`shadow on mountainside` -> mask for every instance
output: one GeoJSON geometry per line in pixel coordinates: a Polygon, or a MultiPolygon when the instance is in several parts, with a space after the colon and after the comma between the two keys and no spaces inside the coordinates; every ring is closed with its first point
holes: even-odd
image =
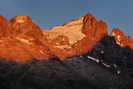
{"type": "Polygon", "coordinates": [[[113,37],[105,36],[97,44],[93,49],[92,51],[83,55],[70,57],[67,58],[63,61],[57,58],[43,60],[39,61],[40,60],[33,59],[23,64],[14,62],[12,61],[4,61],[4,59],[0,61],[0,88],[3,89],[132,89],[133,85],[132,86],[133,78],[133,50],[127,47],[123,47],[123,48],[117,45],[113,37]],[[98,60],[99,61],[91,60],[94,58],[98,60]]]}

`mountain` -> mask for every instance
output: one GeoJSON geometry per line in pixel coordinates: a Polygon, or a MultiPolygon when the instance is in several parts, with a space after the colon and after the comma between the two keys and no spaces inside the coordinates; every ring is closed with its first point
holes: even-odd
{"type": "Polygon", "coordinates": [[[17,16],[10,20],[9,21],[4,19],[4,17],[1,17],[1,22],[0,20],[1,26],[0,24],[1,30],[1,35],[2,35],[0,39],[0,57],[7,59],[9,59],[17,61],[24,61],[31,58],[35,58],[40,59],[52,57],[52,54],[49,53],[49,48],[44,44],[46,41],[42,42],[43,38],[43,35],[40,29],[36,24],[32,23],[32,20],[27,16],[17,16]]]}
{"type": "Polygon", "coordinates": [[[107,35],[107,25],[102,21],[97,21],[94,16],[93,16],[90,14],[86,14],[86,15],[70,21],[71,22],[68,22],[63,25],[55,26],[51,28],[52,29],[47,31],[43,30],[43,33],[49,35],[47,36],[46,36],[54,48],[50,49],[55,55],[62,59],[63,59],[70,56],[83,54],[87,52],[92,49],[92,48],[96,43],[99,40],[104,36],[107,35]]]}
{"type": "Polygon", "coordinates": [[[36,24],[34,24],[29,16],[16,16],[9,20],[0,15],[0,32],[1,30],[0,37],[0,88],[3,89],[132,89],[133,85],[133,39],[130,37],[125,35],[121,30],[117,28],[113,28],[111,33],[108,32],[107,24],[103,21],[97,20],[92,14],[88,13],[85,15],[77,18],[65,23],[66,24],[51,27],[49,30],[39,28],[36,24]]]}
{"type": "Polygon", "coordinates": [[[100,21],[95,18],[92,14],[89,13],[84,16],[74,19],[62,25],[57,26],[53,26],[50,30],[44,30],[40,28],[35,24],[31,21],[33,20],[28,16],[16,16],[14,17],[10,20],[5,19],[3,16],[0,16],[0,32],[1,30],[0,37],[0,57],[6,59],[7,59],[24,62],[32,58],[35,58],[40,60],[49,58],[58,57],[63,60],[64,59],[71,56],[84,54],[91,50],[101,38],[105,36],[105,35],[114,36],[117,43],[121,46],[128,46],[133,49],[133,42],[132,38],[124,35],[124,33],[118,29],[113,29],[111,34],[108,34],[107,27],[106,23],[100,20],[100,21]]]}
{"type": "Polygon", "coordinates": [[[24,63],[12,61],[7,61],[1,60],[0,63],[0,88],[3,89],[132,89],[133,85],[132,86],[133,80],[133,69],[132,71],[133,65],[133,50],[128,47],[120,47],[116,42],[114,38],[115,37],[105,36],[93,47],[92,51],[90,51],[85,54],[78,56],[74,56],[63,59],[65,60],[61,60],[57,57],[48,59],[41,60],[35,59],[28,60],[28,61],[24,63]]]}

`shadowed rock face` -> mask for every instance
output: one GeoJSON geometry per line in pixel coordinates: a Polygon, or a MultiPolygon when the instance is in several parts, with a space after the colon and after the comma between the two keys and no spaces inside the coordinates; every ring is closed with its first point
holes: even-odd
{"type": "MultiPolygon", "coordinates": [[[[23,62],[28,60],[31,58],[35,58],[39,60],[44,59],[56,57],[58,57],[63,60],[67,57],[75,56],[84,54],[92,50],[92,49],[102,37],[108,35],[107,26],[105,22],[97,20],[94,16],[89,13],[88,13],[84,16],[82,16],[76,19],[74,19],[62,25],[57,26],[53,26],[52,28],[48,30],[44,30],[40,29],[37,25],[33,23],[31,18],[27,16],[16,16],[11,19],[12,20],[7,20],[2,16],[0,16],[0,32],[1,30],[0,37],[0,57],[17,61],[23,61],[23,62]]],[[[133,49],[132,43],[133,45],[133,42],[131,38],[127,36],[124,35],[121,31],[117,29],[113,29],[111,35],[108,36],[114,36],[117,44],[123,47],[124,46],[128,46],[133,49]]]]}
{"type": "Polygon", "coordinates": [[[0,68],[0,88],[5,89],[56,89],[107,89],[132,89],[133,85],[132,86],[133,78],[133,69],[132,71],[133,65],[133,50],[127,47],[122,48],[117,44],[116,43],[114,37],[106,36],[105,36],[94,46],[92,50],[87,53],[83,55],[70,57],[65,59],[66,60],[61,60],[58,58],[54,58],[41,60],[33,59],[30,60],[25,63],[15,62],[10,60],[10,61],[1,60],[0,63],[1,67],[0,68]],[[98,62],[89,57],[90,56],[99,60],[99,62],[98,62]]]}

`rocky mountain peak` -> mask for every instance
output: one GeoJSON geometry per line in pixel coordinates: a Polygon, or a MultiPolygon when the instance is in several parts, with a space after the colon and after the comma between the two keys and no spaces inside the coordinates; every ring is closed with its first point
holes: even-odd
{"type": "Polygon", "coordinates": [[[92,14],[88,13],[84,16],[83,23],[83,33],[87,35],[89,37],[87,38],[94,39],[98,39],[102,37],[103,36],[108,34],[107,27],[106,23],[100,20],[101,21],[96,20],[96,19],[92,14]]]}
{"type": "Polygon", "coordinates": [[[42,34],[40,30],[39,26],[38,26],[32,22],[32,19],[28,16],[17,16],[13,17],[10,21],[10,23],[9,23],[12,30],[10,30],[11,35],[10,33],[10,35],[15,36],[22,36],[36,38],[40,37],[38,38],[42,37],[42,34]]]}
{"type": "Polygon", "coordinates": [[[128,47],[133,49],[133,40],[130,36],[126,36],[120,29],[116,28],[114,28],[111,33],[111,34],[115,39],[117,44],[121,46],[121,47],[128,46],[128,47]]]}
{"type": "Polygon", "coordinates": [[[32,23],[32,19],[28,16],[16,16],[12,18],[11,21],[11,22],[18,23],[32,23]]]}
{"type": "Polygon", "coordinates": [[[8,20],[3,16],[0,16],[0,22],[3,22],[8,20]]]}
{"type": "Polygon", "coordinates": [[[82,16],[78,18],[72,20],[68,22],[63,25],[56,26],[52,27],[52,29],[47,31],[43,31],[43,32],[46,36],[53,48],[50,47],[50,50],[57,56],[62,59],[64,59],[66,57],[70,56],[83,54],[91,50],[98,40],[99,41],[103,36],[107,35],[107,25],[102,21],[98,21],[94,16],[90,14],[86,14],[85,16],[82,16]],[[61,43],[68,43],[66,44],[59,44],[61,43]],[[57,44],[59,45],[54,45],[57,44]]]}

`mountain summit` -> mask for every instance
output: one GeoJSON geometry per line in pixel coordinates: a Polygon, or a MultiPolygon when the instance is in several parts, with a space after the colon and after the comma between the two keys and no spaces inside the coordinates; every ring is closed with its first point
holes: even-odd
{"type": "Polygon", "coordinates": [[[104,37],[107,36],[114,37],[116,41],[117,44],[122,47],[127,46],[133,49],[133,40],[131,37],[124,35],[124,34],[121,30],[114,28],[111,33],[110,35],[107,30],[107,25],[104,21],[98,20],[92,15],[93,14],[88,13],[86,15],[72,20],[62,25],[54,26],[51,29],[47,30],[42,29],[32,22],[32,19],[28,16],[16,16],[14,17],[10,20],[5,19],[3,16],[0,16],[0,32],[1,30],[0,37],[0,57],[6,60],[13,60],[19,62],[24,62],[32,58],[35,58],[39,60],[51,58],[56,57],[60,58],[62,60],[66,58],[67,57],[79,55],[84,54],[92,50],[95,45],[104,37]]]}

